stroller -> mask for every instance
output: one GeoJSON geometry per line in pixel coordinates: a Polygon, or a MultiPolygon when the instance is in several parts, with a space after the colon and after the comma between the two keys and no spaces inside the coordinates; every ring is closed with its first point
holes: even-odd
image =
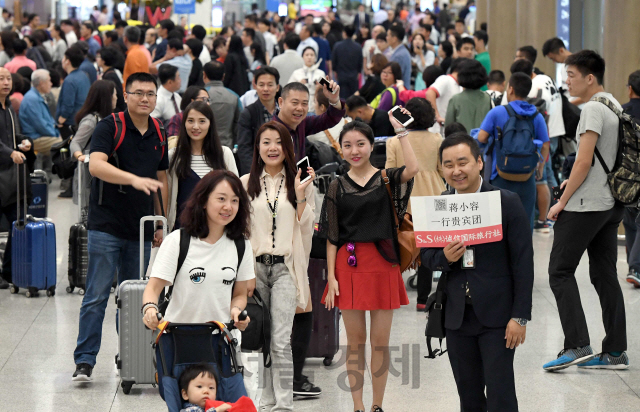
{"type": "Polygon", "coordinates": [[[242,396],[247,395],[244,385],[242,372],[243,368],[237,364],[236,351],[237,341],[231,334],[232,324],[226,325],[220,322],[212,322],[201,324],[184,324],[164,322],[157,327],[160,329],[154,345],[156,352],[156,378],[161,396],[166,403],[170,412],[179,412],[182,408],[183,403],[178,383],[179,377],[188,365],[205,362],[214,365],[218,376],[217,400],[228,402],[236,402],[242,396]]]}

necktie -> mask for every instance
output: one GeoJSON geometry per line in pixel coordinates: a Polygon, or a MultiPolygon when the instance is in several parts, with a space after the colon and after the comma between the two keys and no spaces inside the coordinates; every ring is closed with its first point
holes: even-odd
{"type": "Polygon", "coordinates": [[[175,95],[176,94],[172,94],[171,100],[173,104],[175,111],[176,114],[180,113],[180,110],[176,102],[175,95]]]}

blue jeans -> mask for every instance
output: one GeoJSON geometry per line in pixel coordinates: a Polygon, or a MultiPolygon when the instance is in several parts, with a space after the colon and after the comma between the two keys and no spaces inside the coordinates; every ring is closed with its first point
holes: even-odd
{"type": "MultiPolygon", "coordinates": [[[[96,357],[101,346],[102,326],[113,280],[116,269],[118,273],[118,285],[126,280],[139,279],[139,241],[125,240],[100,231],[88,230],[88,255],[89,257],[86,290],[80,310],[79,331],[76,348],[74,352],[74,359],[76,364],[86,363],[92,366],[96,364],[96,357]]],[[[145,242],[144,258],[145,262],[144,267],[148,265],[150,253],[151,242],[145,242]]]]}
{"type": "Polygon", "coordinates": [[[625,234],[628,264],[630,269],[633,269],[640,274],[640,223],[638,217],[639,208],[625,208],[623,218],[623,223],[625,230],[625,234]]]}
{"type": "Polygon", "coordinates": [[[552,160],[554,155],[557,150],[558,146],[558,137],[550,138],[550,149],[549,158],[545,166],[546,182],[552,187],[557,187],[558,185],[553,168],[552,167],[553,162],[552,160]]]}
{"type": "Polygon", "coordinates": [[[530,217],[530,224],[531,230],[533,233],[534,221],[534,214],[536,199],[536,191],[535,172],[527,181],[523,182],[508,181],[499,176],[490,182],[492,185],[518,194],[525,210],[526,215],[530,217]]]}

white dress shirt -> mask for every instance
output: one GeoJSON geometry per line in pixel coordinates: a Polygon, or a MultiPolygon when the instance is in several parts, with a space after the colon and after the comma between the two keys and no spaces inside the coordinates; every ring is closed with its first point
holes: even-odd
{"type": "Polygon", "coordinates": [[[151,114],[151,116],[160,119],[164,122],[170,120],[174,115],[178,113],[181,101],[181,96],[177,93],[173,93],[168,90],[161,85],[158,90],[156,102],[156,106],[154,110],[151,114]],[[175,107],[172,101],[172,95],[174,98],[176,103],[175,107]],[[178,111],[175,110],[176,105],[178,107],[178,111]]]}

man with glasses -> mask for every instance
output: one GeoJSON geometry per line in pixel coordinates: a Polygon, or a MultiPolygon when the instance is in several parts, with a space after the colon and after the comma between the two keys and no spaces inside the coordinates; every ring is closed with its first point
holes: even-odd
{"type": "Polygon", "coordinates": [[[162,65],[158,71],[158,75],[161,85],[158,90],[155,108],[151,114],[152,117],[160,119],[164,122],[168,122],[172,117],[180,112],[181,97],[178,93],[181,87],[182,81],[180,73],[177,67],[170,65],[162,65]]]}
{"type": "MultiPolygon", "coordinates": [[[[127,78],[124,96],[128,108],[123,114],[124,120],[117,128],[113,116],[108,116],[98,123],[92,136],[90,170],[93,177],[90,199],[90,211],[88,222],[88,266],[86,290],[80,311],[79,332],[74,357],[76,368],[72,381],[89,382],[101,342],[103,322],[114,274],[117,270],[118,282],[139,277],[139,222],[142,217],[161,213],[159,203],[153,193],[162,188],[163,202],[167,204],[166,196],[168,160],[166,142],[158,133],[154,120],[149,116],[156,106],[157,88],[155,78],[147,73],[135,73],[127,78]],[[119,145],[114,137],[121,127],[125,130],[119,145]]],[[[151,239],[157,246],[162,240],[162,228],[158,227],[154,235],[150,226],[145,234],[144,264],[148,264],[151,239]]]]}
{"type": "Polygon", "coordinates": [[[215,124],[218,135],[222,144],[233,149],[234,141],[238,131],[237,127],[242,107],[237,94],[231,90],[224,87],[223,81],[224,75],[224,65],[218,61],[213,61],[204,65],[203,72],[203,79],[205,83],[205,88],[208,92],[210,97],[210,104],[215,114],[215,124]]]}

